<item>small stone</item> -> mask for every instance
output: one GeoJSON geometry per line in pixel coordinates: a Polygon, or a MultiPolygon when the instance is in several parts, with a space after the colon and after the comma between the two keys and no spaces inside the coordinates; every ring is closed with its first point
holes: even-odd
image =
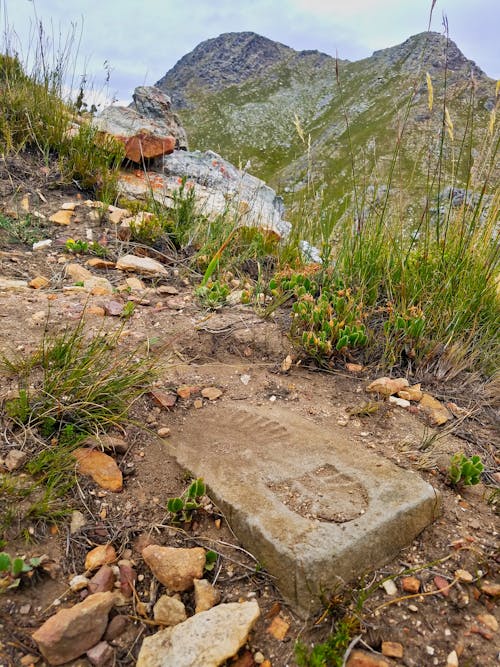
{"type": "Polygon", "coordinates": [[[203,400],[200,398],[196,398],[193,402],[193,406],[195,409],[199,409],[203,407],[203,400]]]}
{"type": "Polygon", "coordinates": [[[190,398],[192,391],[192,387],[187,385],[182,385],[177,388],[176,392],[178,397],[185,400],[189,398],[190,398]]]}
{"type": "Polygon", "coordinates": [[[31,667],[36,664],[40,661],[40,657],[30,654],[26,654],[22,658],[21,657],[19,662],[22,667],[31,667]]]}
{"type": "Polygon", "coordinates": [[[88,280],[93,277],[93,274],[87,269],[79,264],[75,263],[69,263],[65,268],[65,273],[71,277],[74,282],[85,282],[85,280],[88,280]]]}
{"type": "Polygon", "coordinates": [[[281,363],[281,371],[284,372],[288,372],[290,369],[292,365],[293,361],[291,355],[287,355],[283,361],[281,363]]]}
{"type": "Polygon", "coordinates": [[[401,585],[403,590],[408,593],[415,594],[419,592],[420,588],[420,582],[418,578],[411,576],[403,577],[401,581],[401,585]]]}
{"type": "Polygon", "coordinates": [[[264,655],[259,651],[257,651],[253,656],[254,662],[259,665],[263,663],[265,659],[264,655]]]}
{"type": "Polygon", "coordinates": [[[62,204],[61,209],[61,210],[66,211],[74,211],[76,208],[78,204],[75,202],[66,202],[62,204]]]}
{"type": "Polygon", "coordinates": [[[487,595],[491,597],[496,597],[500,596],[500,583],[491,583],[487,581],[481,582],[481,591],[487,595]]]}
{"type": "Polygon", "coordinates": [[[86,261],[86,265],[93,268],[102,269],[114,269],[116,264],[112,261],[97,257],[92,257],[86,261]]]}
{"type": "Polygon", "coordinates": [[[8,471],[12,472],[19,469],[23,466],[27,459],[27,453],[21,450],[17,449],[10,449],[4,460],[4,464],[8,471]]]}
{"type": "Polygon", "coordinates": [[[402,644],[396,642],[386,641],[382,641],[381,651],[384,656],[396,658],[403,658],[404,650],[402,644]]]}
{"type": "Polygon", "coordinates": [[[421,400],[423,396],[423,392],[421,390],[421,383],[408,387],[398,392],[398,396],[407,400],[417,402],[421,400]]]}
{"type": "Polygon", "coordinates": [[[151,545],[142,550],[142,554],[145,561],[157,579],[171,591],[181,592],[192,588],[194,579],[202,579],[205,563],[205,551],[202,547],[188,548],[162,547],[155,545],[151,545]]]}
{"type": "Polygon", "coordinates": [[[46,249],[50,248],[52,244],[52,239],[46,239],[36,242],[34,242],[32,246],[33,251],[45,250],[46,249]]]}
{"type": "Polygon", "coordinates": [[[424,393],[419,404],[420,408],[428,417],[430,424],[437,426],[442,425],[451,419],[451,414],[445,406],[439,401],[430,395],[431,394],[424,393]]]}
{"type": "Polygon", "coordinates": [[[350,655],[346,663],[346,667],[389,667],[389,664],[382,658],[373,654],[367,653],[363,651],[358,650],[354,650],[350,655]]]}
{"type": "Polygon", "coordinates": [[[19,609],[19,613],[22,615],[26,615],[30,613],[31,609],[31,605],[28,603],[29,604],[22,605],[19,609]]]}
{"type": "Polygon", "coordinates": [[[167,392],[160,390],[155,389],[150,392],[151,398],[152,396],[154,402],[161,407],[168,410],[172,409],[177,401],[177,395],[172,392],[167,392]]]}
{"type": "Polygon", "coordinates": [[[186,620],[187,616],[185,606],[178,598],[162,595],[153,607],[153,613],[155,621],[159,624],[167,626],[173,626],[186,620]]]}
{"type": "Polygon", "coordinates": [[[109,565],[102,565],[93,577],[89,580],[88,587],[89,593],[92,594],[100,592],[112,591],[114,587],[115,577],[113,570],[109,565]]]}
{"type": "Polygon", "coordinates": [[[82,590],[87,588],[89,580],[86,576],[82,575],[75,575],[69,582],[70,589],[74,592],[78,592],[82,590]]]}
{"type": "Polygon", "coordinates": [[[113,294],[113,287],[111,283],[106,278],[97,276],[91,276],[93,277],[84,280],[84,289],[89,292],[93,295],[98,296],[105,296],[113,294]]]}
{"type": "Polygon", "coordinates": [[[104,545],[99,545],[87,553],[85,561],[85,570],[93,570],[97,569],[103,565],[112,563],[116,561],[117,557],[116,551],[112,545],[108,544],[104,545]]]}
{"type": "Polygon", "coordinates": [[[115,615],[110,621],[107,627],[104,637],[105,641],[111,641],[115,639],[124,632],[128,625],[129,621],[127,616],[121,615],[115,615]]]}
{"type": "Polygon", "coordinates": [[[281,616],[277,615],[272,620],[268,627],[267,626],[266,632],[272,635],[276,639],[280,641],[284,640],[288,631],[290,624],[284,620],[281,616]]]}
{"type": "Polygon", "coordinates": [[[473,575],[469,572],[465,570],[461,569],[459,569],[455,571],[455,577],[460,581],[464,583],[472,583],[474,579],[473,575]]]}
{"type": "Polygon", "coordinates": [[[249,383],[251,379],[251,376],[247,374],[243,374],[240,376],[240,380],[243,385],[247,386],[249,383]]]}
{"type": "Polygon", "coordinates": [[[127,209],[116,207],[111,205],[108,207],[109,217],[109,221],[114,224],[118,224],[126,217],[130,217],[130,211],[127,209]]]}
{"type": "Polygon", "coordinates": [[[434,578],[434,582],[439,591],[444,597],[449,597],[450,582],[446,579],[445,578],[438,575],[437,574],[434,578]]]}
{"type": "Polygon", "coordinates": [[[133,255],[127,255],[120,258],[116,264],[116,268],[123,271],[129,271],[142,273],[152,275],[168,275],[167,269],[158,261],[148,257],[141,257],[133,255]]]}
{"type": "Polygon", "coordinates": [[[82,474],[91,476],[94,480],[101,488],[114,492],[120,492],[123,487],[123,479],[122,474],[115,461],[109,455],[91,449],[83,448],[79,448],[72,453],[77,460],[77,471],[82,474]]]}
{"type": "Polygon", "coordinates": [[[162,438],[166,438],[170,437],[171,433],[171,432],[170,428],[166,427],[162,427],[157,430],[157,432],[158,436],[162,438]]]}
{"type": "Polygon", "coordinates": [[[135,291],[142,291],[146,289],[146,286],[142,280],[136,277],[130,277],[125,280],[125,282],[127,286],[132,292],[135,291]]]}
{"type": "Polygon", "coordinates": [[[50,280],[43,276],[38,276],[34,278],[27,284],[32,288],[35,289],[41,289],[50,285],[50,280]]]}
{"type": "Polygon", "coordinates": [[[195,579],[194,582],[195,609],[195,613],[206,611],[220,602],[221,595],[219,591],[208,581],[204,579],[195,579]]]}
{"type": "Polygon", "coordinates": [[[71,608],[61,610],[47,620],[32,636],[44,657],[52,665],[61,665],[80,656],[100,641],[105,631],[108,620],[108,615],[114,601],[114,595],[110,592],[93,594],[71,608]]]}
{"type": "Polygon", "coordinates": [[[178,289],[173,286],[169,285],[162,285],[157,288],[158,293],[162,294],[175,295],[179,294],[179,293],[178,289]]]}
{"type": "Polygon", "coordinates": [[[100,306],[98,306],[93,304],[88,306],[87,307],[85,312],[89,315],[93,315],[101,317],[104,317],[106,314],[105,309],[100,306]]]}
{"type": "Polygon", "coordinates": [[[393,596],[397,594],[398,590],[396,585],[392,579],[388,579],[382,583],[382,585],[387,595],[393,596]]]}
{"type": "Polygon", "coordinates": [[[459,664],[457,652],[454,650],[448,654],[447,659],[446,667],[459,667],[459,664]]]}
{"type": "Polygon", "coordinates": [[[407,408],[411,405],[410,401],[400,397],[392,395],[388,397],[388,401],[393,404],[403,408],[407,408]]]}
{"type": "Polygon", "coordinates": [[[206,398],[211,401],[217,400],[223,394],[222,390],[216,387],[207,387],[202,389],[201,393],[204,398],[206,398]]]}
{"type": "Polygon", "coordinates": [[[67,210],[63,210],[61,209],[49,217],[49,221],[59,225],[63,225],[66,226],[70,224],[73,215],[73,211],[67,210]]]}
{"type": "Polygon", "coordinates": [[[87,651],[86,655],[91,664],[97,667],[104,667],[111,664],[114,656],[114,650],[106,641],[102,641],[97,644],[87,651]]]}
{"type": "Polygon", "coordinates": [[[114,317],[118,317],[122,315],[124,306],[123,302],[115,300],[111,300],[104,303],[104,308],[107,315],[114,317]]]}
{"type": "Polygon", "coordinates": [[[346,363],[346,370],[351,373],[355,373],[362,372],[364,367],[362,365],[354,363],[348,363],[350,362],[346,363]]]}
{"type": "Polygon", "coordinates": [[[137,578],[137,574],[133,567],[131,561],[123,560],[118,563],[119,571],[119,576],[120,590],[124,597],[129,598],[133,595],[135,588],[135,583],[137,578]]]}
{"type": "Polygon", "coordinates": [[[70,530],[70,534],[74,535],[80,531],[86,524],[86,519],[82,512],[78,510],[74,510],[71,515],[70,530]]]}
{"type": "Polygon", "coordinates": [[[366,389],[367,392],[373,393],[377,393],[384,396],[389,396],[402,390],[409,386],[409,384],[406,378],[396,378],[392,379],[387,377],[381,377],[372,382],[366,389]]]}
{"type": "Polygon", "coordinates": [[[183,309],[186,305],[186,301],[185,300],[182,296],[176,296],[166,300],[165,304],[169,309],[178,311],[183,309]]]}
{"type": "Polygon", "coordinates": [[[495,632],[497,631],[499,626],[496,617],[491,614],[480,614],[476,617],[480,622],[491,630],[495,632]]]}

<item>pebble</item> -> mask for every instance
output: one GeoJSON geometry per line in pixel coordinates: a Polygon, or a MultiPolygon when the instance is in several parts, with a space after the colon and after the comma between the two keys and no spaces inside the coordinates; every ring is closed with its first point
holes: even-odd
{"type": "Polygon", "coordinates": [[[392,579],[390,579],[383,582],[382,585],[387,595],[393,596],[397,594],[398,590],[396,585],[392,579]]]}
{"type": "Polygon", "coordinates": [[[461,569],[457,569],[455,573],[455,577],[460,581],[465,583],[469,583],[473,582],[474,578],[472,574],[466,570],[461,569]]]}
{"type": "Polygon", "coordinates": [[[459,667],[458,657],[457,653],[455,650],[451,651],[447,657],[447,660],[446,667],[459,667]]]}

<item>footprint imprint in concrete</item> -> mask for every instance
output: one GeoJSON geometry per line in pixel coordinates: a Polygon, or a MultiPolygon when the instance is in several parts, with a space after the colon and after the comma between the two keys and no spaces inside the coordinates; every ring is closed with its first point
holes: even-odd
{"type": "Polygon", "coordinates": [[[353,478],[338,471],[334,465],[326,464],[298,478],[290,478],[278,483],[269,483],[268,487],[286,507],[307,519],[330,521],[341,523],[350,521],[363,514],[368,506],[368,500],[367,493],[362,484],[353,478]]]}

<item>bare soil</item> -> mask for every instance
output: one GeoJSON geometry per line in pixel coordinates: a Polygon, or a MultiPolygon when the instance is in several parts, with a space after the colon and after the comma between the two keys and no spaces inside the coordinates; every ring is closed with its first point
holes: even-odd
{"type": "MultiPolygon", "coordinates": [[[[499,631],[484,623],[486,614],[500,617],[493,598],[480,590],[485,581],[498,583],[498,416],[489,387],[477,377],[460,376],[445,385],[430,374],[409,378],[441,400],[454,402],[462,411],[449,425],[433,430],[417,410],[408,411],[380,401],[375,412],[366,415],[366,385],[381,373],[369,368],[353,375],[341,364],[329,373],[297,362],[286,372],[281,371],[282,360],[293,351],[286,335],[287,311],[263,321],[250,306],[237,305],[209,313],[198,304],[192,290],[198,279],[185,262],[172,254],[155,256],[168,268],[169,276],[156,281],[142,276],[146,290],[110,296],[91,296],[79,290],[66,290],[74,284],[63,268],[69,261],[85,264],[89,256],[69,256],[63,247],[66,237],[85,239],[90,229],[94,239],[107,244],[112,260],[130,249],[117,240],[115,227],[83,203],[89,195],[60,183],[56,166],[25,157],[0,161],[0,213],[24,215],[21,202],[49,218],[65,201],[79,203],[69,228],[41,220],[37,237],[54,239],[50,249],[36,252],[0,228],[0,277],[28,281],[41,274],[51,281],[48,288],[0,291],[0,352],[29,354],[40,342],[46,330],[51,334],[84,317],[88,332],[116,326],[118,318],[91,313],[88,306],[106,306],[110,300],[134,300],[137,307],[124,326],[123,349],[149,339],[163,354],[162,372],[155,387],[175,393],[182,384],[192,387],[191,396],[178,400],[171,410],[159,408],[148,393],[133,406],[131,423],[126,427],[127,453],[116,457],[125,478],[123,493],[107,493],[82,476],[67,503],[84,514],[87,522],[78,534],[70,534],[69,521],[54,528],[34,521],[28,526],[31,540],[25,543],[15,522],[4,537],[9,552],[35,557],[46,553],[53,562],[52,577],[40,573],[17,589],[0,594],[0,665],[20,665],[24,655],[38,656],[38,665],[44,664],[30,634],[62,605],[77,603],[81,597],[69,590],[68,580],[83,571],[86,552],[98,544],[112,543],[121,557],[132,558],[139,574],[137,598],[150,605],[162,592],[141,559],[140,549],[150,540],[164,545],[203,546],[221,554],[216,568],[207,575],[221,592],[223,603],[256,597],[263,613],[236,665],[252,666],[254,653],[259,652],[275,667],[295,666],[294,647],[297,638],[311,646],[326,640],[345,611],[358,616],[357,648],[379,652],[383,641],[399,642],[404,648],[404,658],[384,658],[390,666],[446,665],[450,651],[457,651],[460,667],[498,665],[499,631]],[[221,416],[225,405],[275,401],[327,428],[329,423],[344,423],[355,447],[368,447],[403,468],[415,470],[442,493],[443,515],[392,562],[335,592],[325,603],[323,615],[304,623],[283,603],[270,575],[260,569],[252,554],[242,549],[218,508],[210,504],[196,514],[190,525],[173,526],[166,510],[167,499],[179,495],[188,485],[189,474],[173,461],[156,430],[167,426],[174,431],[189,419],[194,410],[207,410],[207,399],[200,399],[199,389],[216,386],[224,392],[217,400],[221,416]],[[446,473],[452,453],[480,454],[486,468],[480,485],[456,490],[448,485],[446,473]],[[414,595],[402,589],[402,573],[411,573],[420,580],[420,591],[414,595]],[[289,626],[284,639],[277,639],[268,628],[278,614],[289,626]],[[393,577],[399,592],[391,597],[377,582],[393,577]],[[448,591],[440,592],[434,580],[437,575],[452,584],[448,591]],[[471,582],[457,580],[456,571],[462,569],[473,575],[471,582]],[[159,289],[168,284],[180,292],[174,296],[159,289]]],[[[157,630],[130,608],[128,629],[116,641],[116,666],[134,665],[143,637],[157,630]]],[[[114,269],[90,269],[94,274],[104,276],[118,288],[128,276],[114,269]]],[[[20,444],[3,424],[0,459],[20,444]]],[[[0,377],[0,393],[3,399],[15,388],[7,378],[0,377]]],[[[210,448],[215,434],[207,432],[198,446],[210,448]]],[[[191,592],[183,598],[192,611],[191,592]]],[[[89,665],[84,658],[74,664],[89,665]]]]}

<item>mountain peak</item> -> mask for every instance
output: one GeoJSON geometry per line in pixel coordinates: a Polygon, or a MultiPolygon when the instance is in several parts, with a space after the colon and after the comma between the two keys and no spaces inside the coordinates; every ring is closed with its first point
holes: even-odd
{"type": "Polygon", "coordinates": [[[228,32],[201,43],[192,51],[179,60],[173,68],[154,85],[168,92],[176,108],[184,108],[189,106],[183,91],[196,88],[207,92],[214,92],[222,88],[242,83],[251,77],[261,75],[281,61],[296,53],[292,48],[252,32],[228,32]]]}

